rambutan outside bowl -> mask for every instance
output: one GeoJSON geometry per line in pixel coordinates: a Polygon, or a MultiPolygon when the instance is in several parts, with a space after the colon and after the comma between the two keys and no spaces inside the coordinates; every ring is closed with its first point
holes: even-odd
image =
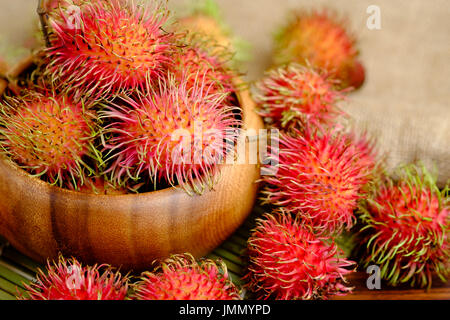
{"type": "MultiPolygon", "coordinates": [[[[27,173],[8,159],[3,156],[0,160],[0,232],[13,246],[24,254],[41,263],[57,257],[58,253],[68,256],[73,256],[88,264],[106,263],[119,267],[123,270],[139,271],[148,269],[154,260],[164,258],[173,253],[189,252],[196,257],[200,257],[208,253],[218,246],[240,226],[252,210],[257,194],[257,182],[260,172],[259,165],[247,164],[221,165],[221,177],[214,190],[205,192],[202,196],[190,196],[180,189],[171,188],[142,194],[112,195],[99,195],[79,193],[53,186],[27,173]]],[[[254,111],[254,104],[247,90],[236,92],[242,108],[243,129],[263,129],[263,122],[254,111]]],[[[12,68],[6,78],[10,80],[10,87],[14,92],[14,79],[32,64],[31,58],[12,68]]]]}

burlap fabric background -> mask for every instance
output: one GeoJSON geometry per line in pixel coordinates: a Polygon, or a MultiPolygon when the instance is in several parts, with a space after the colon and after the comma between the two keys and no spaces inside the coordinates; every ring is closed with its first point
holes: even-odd
{"type": "MultiPolygon", "coordinates": [[[[429,166],[436,165],[439,171],[439,180],[441,185],[450,179],[450,1],[446,0],[313,0],[217,0],[223,12],[224,19],[237,34],[252,44],[253,59],[248,63],[248,80],[257,80],[271,63],[272,35],[286,19],[289,9],[294,8],[312,8],[329,7],[349,17],[350,27],[358,38],[361,57],[367,72],[366,83],[362,89],[350,96],[350,100],[344,106],[345,110],[353,116],[357,126],[376,136],[381,150],[386,152],[389,167],[421,159],[429,166]],[[366,12],[369,5],[378,5],[381,10],[381,30],[369,30],[365,24],[369,16],[366,12]]],[[[28,40],[35,27],[34,11],[36,0],[1,0],[0,5],[0,40],[10,51],[15,48],[17,57],[24,53],[18,47],[28,40]]],[[[193,0],[171,0],[171,6],[180,11],[186,8],[186,3],[193,0]]]]}

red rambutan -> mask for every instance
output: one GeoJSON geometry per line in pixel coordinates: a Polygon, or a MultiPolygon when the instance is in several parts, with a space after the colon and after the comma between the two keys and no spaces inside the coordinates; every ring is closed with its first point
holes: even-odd
{"type": "Polygon", "coordinates": [[[157,182],[167,182],[174,186],[178,184],[188,192],[202,193],[206,187],[212,188],[217,177],[218,165],[224,160],[227,153],[233,148],[238,135],[239,120],[234,117],[235,107],[224,105],[227,94],[210,93],[203,77],[197,77],[193,85],[187,81],[177,82],[171,75],[167,81],[160,81],[158,89],[149,88],[147,94],[139,94],[137,99],[124,98],[124,104],[112,104],[103,111],[102,117],[112,122],[104,132],[108,136],[105,148],[110,151],[114,160],[108,171],[112,176],[114,181],[120,184],[130,178],[137,181],[145,172],[156,187],[157,182]]]}
{"type": "Polygon", "coordinates": [[[358,202],[362,198],[363,188],[369,181],[375,164],[370,162],[370,157],[367,151],[372,149],[363,137],[358,142],[354,136],[336,131],[331,131],[323,134],[315,130],[306,129],[303,134],[296,130],[291,131],[296,135],[281,134],[279,144],[279,156],[277,169],[274,175],[267,175],[262,178],[268,184],[263,192],[265,202],[285,207],[287,211],[298,215],[304,223],[313,227],[319,234],[341,232],[343,227],[351,228],[355,219],[353,211],[357,208],[358,202]]]}
{"type": "Polygon", "coordinates": [[[58,262],[48,263],[46,272],[39,270],[36,281],[28,285],[25,285],[26,293],[18,298],[29,300],[124,300],[127,294],[128,288],[128,280],[126,276],[124,277],[118,272],[113,272],[111,268],[105,265],[95,266],[83,266],[74,258],[67,260],[60,256],[58,262]]]}
{"type": "Polygon", "coordinates": [[[220,53],[224,49],[233,53],[231,61],[227,61],[240,70],[243,66],[242,64],[250,59],[250,46],[248,43],[238,36],[234,35],[232,31],[223,18],[223,17],[220,7],[215,0],[208,0],[204,1],[199,1],[195,4],[193,3],[192,11],[188,15],[180,17],[175,25],[180,30],[184,30],[192,34],[196,34],[197,35],[206,42],[216,43],[215,49],[220,53]]]}
{"type": "MultiPolygon", "coordinates": [[[[354,160],[365,173],[361,174],[371,181],[370,185],[366,184],[364,187],[369,187],[377,180],[384,175],[384,161],[380,154],[375,142],[375,139],[370,138],[367,133],[357,134],[351,129],[347,134],[348,138],[347,142],[352,152],[358,155],[354,160]]],[[[364,193],[369,190],[365,189],[364,193]]]]}
{"type": "Polygon", "coordinates": [[[393,180],[389,178],[375,191],[374,195],[367,200],[367,205],[362,208],[361,219],[366,226],[362,230],[367,235],[363,244],[367,247],[364,261],[365,265],[376,265],[380,267],[381,278],[387,280],[389,284],[394,285],[401,283],[408,283],[422,287],[431,285],[433,273],[437,274],[445,283],[450,272],[449,211],[448,185],[442,192],[436,187],[435,180],[424,167],[409,165],[399,171],[398,180],[393,180]]]}
{"type": "Polygon", "coordinates": [[[292,62],[296,62],[304,65],[309,63],[313,66],[325,70],[334,78],[340,81],[340,87],[344,88],[349,87],[359,88],[364,82],[365,72],[363,67],[357,59],[359,53],[355,46],[355,41],[349,34],[342,23],[327,11],[307,13],[303,12],[297,13],[294,19],[281,31],[277,37],[277,43],[275,57],[276,64],[284,64],[292,62]]]}
{"type": "Polygon", "coordinates": [[[164,7],[153,8],[131,4],[123,5],[117,2],[110,3],[101,1],[96,1],[92,3],[84,2],[79,5],[79,12],[73,13],[66,12],[62,9],[52,16],[50,23],[52,33],[50,38],[51,46],[47,49],[48,65],[45,70],[53,84],[55,82],[66,88],[83,90],[89,93],[103,94],[116,93],[122,89],[129,89],[142,88],[145,84],[147,78],[153,79],[158,78],[164,74],[166,65],[171,63],[171,55],[176,49],[174,34],[165,32],[162,28],[168,17],[168,10],[164,7]]]}
{"type": "Polygon", "coordinates": [[[198,262],[188,253],[183,255],[174,255],[161,263],[154,273],[147,272],[143,274],[142,280],[136,284],[135,298],[139,300],[240,300],[240,292],[229,278],[226,266],[223,262],[218,262],[208,259],[203,259],[198,262]]]}
{"type": "Polygon", "coordinates": [[[272,298],[282,300],[326,298],[333,295],[342,295],[352,290],[343,284],[345,275],[352,271],[346,268],[354,265],[354,263],[338,257],[339,250],[335,244],[326,244],[328,239],[315,236],[309,229],[299,223],[297,218],[293,218],[291,214],[280,211],[273,214],[265,214],[259,221],[248,241],[249,271],[244,278],[248,280],[247,285],[251,291],[255,292],[258,298],[263,299],[272,298]]]}
{"type": "Polygon", "coordinates": [[[198,35],[188,37],[183,48],[174,57],[174,62],[171,69],[178,82],[187,81],[186,86],[189,91],[194,86],[197,77],[193,76],[189,77],[184,76],[187,74],[203,76],[204,87],[211,93],[224,93],[228,94],[228,98],[232,98],[232,93],[236,91],[233,80],[236,74],[226,65],[231,58],[231,54],[225,49],[213,44],[209,41],[202,40],[198,35]]]}
{"type": "Polygon", "coordinates": [[[53,184],[75,188],[83,183],[85,171],[93,171],[86,162],[87,158],[98,159],[98,152],[95,152],[94,141],[98,133],[95,121],[95,114],[91,111],[86,109],[83,102],[75,102],[71,97],[57,94],[51,91],[37,92],[30,91],[22,97],[6,97],[1,106],[0,125],[0,144],[3,152],[7,155],[21,167],[31,173],[53,184]]]}
{"type": "Polygon", "coordinates": [[[261,81],[257,83],[255,93],[253,96],[259,108],[258,113],[276,127],[283,128],[292,125],[310,123],[314,125],[331,124],[338,115],[342,113],[335,105],[342,98],[342,94],[334,89],[332,83],[324,76],[309,68],[294,63],[269,71],[261,81]]]}
{"type": "Polygon", "coordinates": [[[190,33],[200,34],[202,39],[206,39],[217,43],[219,47],[225,48],[229,48],[233,45],[230,33],[224,25],[220,16],[219,8],[214,4],[211,6],[207,4],[208,8],[201,8],[198,10],[187,16],[182,17],[178,19],[176,26],[179,30],[184,30],[190,33]]]}

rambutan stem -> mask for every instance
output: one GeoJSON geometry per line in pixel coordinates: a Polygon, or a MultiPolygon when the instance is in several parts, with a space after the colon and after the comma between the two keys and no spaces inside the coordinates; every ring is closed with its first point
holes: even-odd
{"type": "Polygon", "coordinates": [[[41,30],[42,30],[46,46],[46,47],[50,47],[51,45],[49,38],[48,32],[47,13],[44,4],[45,4],[45,0],[38,0],[37,14],[39,15],[39,18],[41,26],[41,30]]]}

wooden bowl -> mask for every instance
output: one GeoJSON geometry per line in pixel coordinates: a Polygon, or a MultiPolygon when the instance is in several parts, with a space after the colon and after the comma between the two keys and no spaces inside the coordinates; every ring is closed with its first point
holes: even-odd
{"type": "MultiPolygon", "coordinates": [[[[6,158],[0,158],[0,232],[13,246],[26,255],[40,262],[57,257],[59,251],[66,256],[74,256],[86,263],[108,263],[126,270],[140,271],[149,268],[155,259],[166,257],[171,254],[189,252],[198,257],[203,256],[218,246],[239,227],[251,211],[257,194],[257,186],[255,182],[259,177],[259,165],[241,164],[221,165],[221,178],[213,191],[209,191],[200,196],[190,196],[182,190],[173,188],[142,194],[114,195],[95,195],[78,193],[52,186],[37,178],[33,177],[6,158]]],[[[263,129],[263,122],[254,111],[254,104],[246,90],[237,93],[243,112],[243,129],[263,129]]],[[[12,79],[26,69],[31,60],[13,68],[6,78],[12,79]]]]}

